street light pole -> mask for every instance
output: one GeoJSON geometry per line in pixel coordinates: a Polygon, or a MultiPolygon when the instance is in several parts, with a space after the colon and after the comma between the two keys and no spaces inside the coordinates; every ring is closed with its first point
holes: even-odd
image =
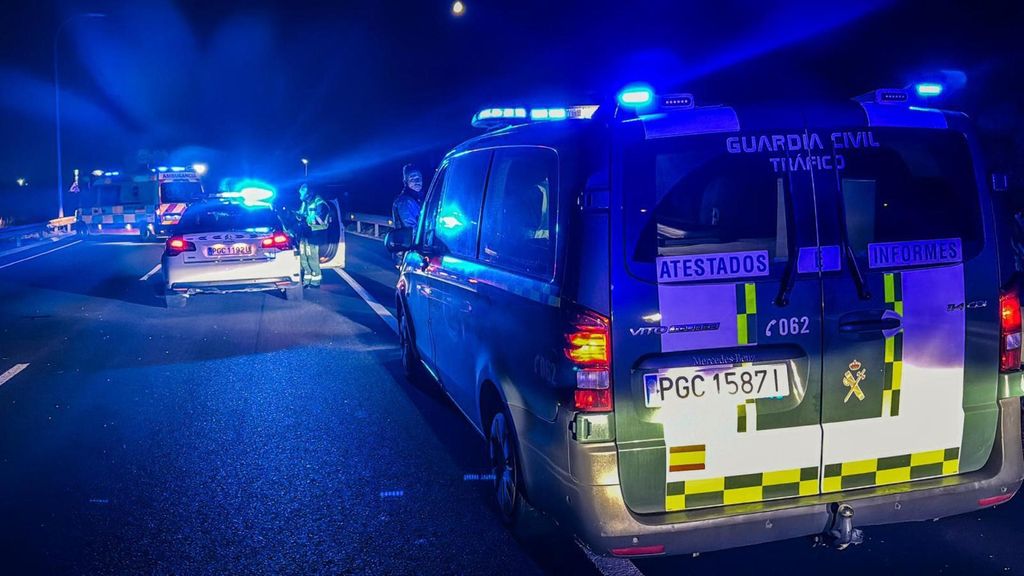
{"type": "Polygon", "coordinates": [[[61,127],[59,74],[59,60],[58,43],[61,32],[68,23],[79,17],[102,18],[107,14],[97,13],[81,13],[65,19],[58,27],[55,33],[53,45],[54,63],[55,109],[56,143],[57,181],[58,218],[64,218],[63,195],[62,162],[61,127]]]}
{"type": "Polygon", "coordinates": [[[308,168],[309,160],[305,158],[302,158],[301,161],[304,167],[304,178],[308,178],[308,168]]]}

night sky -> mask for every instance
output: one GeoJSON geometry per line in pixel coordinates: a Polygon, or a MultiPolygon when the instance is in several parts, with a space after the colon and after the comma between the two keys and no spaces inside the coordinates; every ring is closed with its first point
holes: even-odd
{"type": "Polygon", "coordinates": [[[73,18],[60,35],[65,181],[73,168],[128,168],[143,151],[166,163],[208,162],[212,178],[253,176],[291,187],[302,177],[301,157],[309,157],[313,182],[345,184],[354,209],[383,211],[400,186],[400,165],[413,160],[429,172],[448,148],[475,133],[468,121],[477,108],[489,105],[553,105],[595,101],[632,81],[649,81],[656,89],[693,91],[699,103],[729,103],[783,99],[845,98],[882,86],[902,86],[929,72],[947,68],[966,72],[968,83],[945,104],[968,111],[982,128],[993,165],[1019,168],[1024,154],[1024,51],[1020,41],[1024,12],[1019,2],[907,3],[867,0],[841,3],[720,0],[713,2],[509,2],[466,0],[466,15],[454,18],[448,1],[370,2],[107,0],[54,2],[19,0],[5,3],[6,26],[0,40],[0,217],[50,210],[55,174],[53,83],[53,37],[59,23],[76,14],[102,12],[107,18],[73,18]],[[29,178],[31,191],[12,189],[17,177],[29,178]]]}

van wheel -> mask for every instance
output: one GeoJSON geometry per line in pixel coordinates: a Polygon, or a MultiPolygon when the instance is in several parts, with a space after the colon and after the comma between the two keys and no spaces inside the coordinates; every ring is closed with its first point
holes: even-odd
{"type": "Polygon", "coordinates": [[[513,528],[519,528],[521,520],[527,511],[527,506],[522,491],[522,476],[517,439],[506,411],[502,410],[495,415],[491,422],[489,437],[489,451],[494,490],[499,513],[504,524],[513,528]]]}
{"type": "Polygon", "coordinates": [[[167,308],[182,308],[186,306],[188,299],[187,295],[177,294],[165,294],[164,298],[165,300],[165,304],[167,308]]]}
{"type": "Polygon", "coordinates": [[[398,315],[398,325],[403,373],[410,381],[417,382],[421,380],[423,376],[421,371],[419,358],[416,350],[410,322],[402,304],[399,302],[398,315]]]}

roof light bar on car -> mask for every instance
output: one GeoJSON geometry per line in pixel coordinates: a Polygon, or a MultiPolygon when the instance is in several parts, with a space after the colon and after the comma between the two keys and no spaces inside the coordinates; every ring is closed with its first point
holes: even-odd
{"type": "Polygon", "coordinates": [[[598,109],[598,105],[581,105],[579,106],[548,108],[488,108],[480,111],[472,118],[472,126],[479,128],[495,128],[524,123],[550,121],[556,121],[570,119],[590,119],[598,109]]]}

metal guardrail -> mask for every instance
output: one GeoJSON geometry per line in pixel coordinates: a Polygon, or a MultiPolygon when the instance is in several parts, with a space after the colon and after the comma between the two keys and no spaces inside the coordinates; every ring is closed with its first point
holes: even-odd
{"type": "Polygon", "coordinates": [[[384,234],[390,231],[394,228],[394,223],[393,219],[387,216],[351,212],[346,215],[346,222],[348,231],[358,235],[375,238],[382,238],[384,234]]]}
{"type": "Polygon", "coordinates": [[[60,232],[69,233],[73,231],[73,226],[77,221],[77,217],[72,215],[67,217],[54,219],[46,222],[14,226],[9,226],[0,228],[0,241],[13,241],[20,246],[22,240],[28,239],[34,237],[42,238],[52,233],[58,233],[60,232]]]}

